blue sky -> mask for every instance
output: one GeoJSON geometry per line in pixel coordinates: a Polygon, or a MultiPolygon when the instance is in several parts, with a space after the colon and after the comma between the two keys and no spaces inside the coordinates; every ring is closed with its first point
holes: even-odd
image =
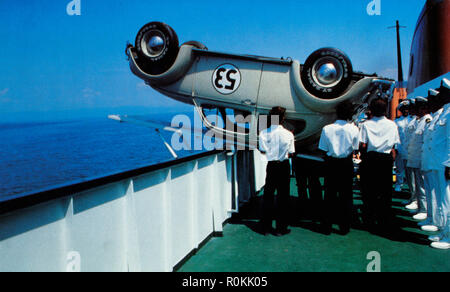
{"type": "Polygon", "coordinates": [[[182,111],[189,108],[159,94],[147,86],[130,72],[124,53],[126,41],[134,42],[137,31],[146,23],[152,21],[162,21],[172,26],[180,39],[180,43],[191,40],[201,41],[211,50],[275,57],[291,57],[302,62],[316,49],[327,46],[336,47],[346,52],[352,61],[354,69],[370,73],[376,72],[387,77],[397,77],[395,30],[387,30],[388,26],[394,25],[397,18],[407,28],[402,30],[402,44],[404,71],[409,67],[409,51],[415,25],[425,0],[381,0],[381,16],[369,16],[365,9],[372,0],[329,0],[315,1],[297,0],[287,1],[245,0],[211,1],[201,0],[179,1],[168,0],[162,1],[81,0],[81,16],[67,16],[66,7],[71,0],[0,0],[0,97],[0,115],[19,121],[32,112],[34,117],[56,117],[76,115],[83,113],[98,115],[127,112],[131,115],[154,111],[182,111]]]}

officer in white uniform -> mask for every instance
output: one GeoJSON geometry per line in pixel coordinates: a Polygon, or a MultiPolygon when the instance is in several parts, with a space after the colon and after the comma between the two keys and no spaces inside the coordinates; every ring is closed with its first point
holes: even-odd
{"type": "Polygon", "coordinates": [[[323,233],[330,234],[332,229],[333,219],[336,218],[338,222],[341,234],[345,235],[349,233],[351,227],[353,210],[353,180],[354,176],[353,157],[354,151],[359,150],[359,130],[357,126],[351,122],[353,115],[353,108],[352,104],[348,102],[343,102],[337,108],[337,116],[338,120],[333,124],[325,126],[322,132],[318,148],[326,153],[325,164],[325,207],[322,221],[323,233]]]}
{"type": "Polygon", "coordinates": [[[406,130],[409,123],[411,122],[412,118],[409,114],[409,109],[410,101],[402,101],[397,109],[401,112],[402,116],[396,119],[395,122],[398,126],[401,143],[397,147],[398,154],[395,162],[396,168],[396,173],[397,179],[395,191],[400,192],[405,181],[407,157],[407,150],[404,146],[406,142],[406,130]]]}
{"type": "Polygon", "coordinates": [[[435,130],[436,123],[443,111],[442,105],[437,96],[440,93],[434,90],[430,90],[427,99],[432,119],[425,127],[423,138],[421,171],[422,171],[424,178],[424,185],[427,202],[427,219],[419,223],[419,225],[423,231],[432,232],[436,232],[440,229],[438,227],[439,211],[437,194],[436,190],[438,185],[435,174],[432,172],[436,167],[436,161],[433,159],[437,156],[433,154],[433,144],[434,140],[433,137],[435,130]]]}
{"type": "Polygon", "coordinates": [[[421,168],[423,137],[426,125],[431,122],[431,115],[427,112],[429,112],[426,99],[422,97],[417,97],[416,100],[417,118],[418,116],[417,125],[414,131],[411,135],[408,147],[408,160],[407,165],[411,170],[414,176],[415,186],[415,197],[417,198],[418,206],[417,214],[413,216],[414,219],[420,221],[427,219],[427,204],[424,185],[424,177],[421,168]]]}
{"type": "Polygon", "coordinates": [[[450,104],[448,103],[450,100],[450,80],[444,79],[439,90],[439,97],[445,105],[443,111],[435,125],[432,147],[433,151],[440,163],[436,168],[439,168],[435,172],[438,185],[437,190],[438,204],[440,208],[440,212],[441,218],[439,223],[439,228],[443,231],[439,235],[430,237],[430,241],[436,241],[431,244],[432,247],[440,249],[450,249],[450,188],[449,183],[450,173],[450,104]]]}
{"type": "Polygon", "coordinates": [[[408,150],[412,135],[416,129],[418,120],[416,110],[416,100],[411,98],[410,103],[410,112],[411,120],[405,130],[405,140],[402,146],[406,153],[406,158],[405,156],[406,162],[405,164],[406,168],[405,173],[405,177],[408,187],[410,191],[411,195],[410,200],[403,202],[408,210],[414,211],[418,209],[418,204],[416,194],[415,183],[413,169],[407,166],[408,154],[408,150]]]}
{"type": "Polygon", "coordinates": [[[293,133],[289,131],[282,126],[285,116],[286,109],[279,107],[274,107],[270,113],[272,123],[270,127],[260,133],[259,140],[259,147],[261,152],[266,155],[268,162],[267,169],[266,182],[264,190],[263,203],[263,215],[261,221],[264,235],[272,231],[272,211],[274,208],[274,194],[277,190],[277,199],[276,226],[275,235],[279,236],[287,234],[291,231],[288,228],[288,215],[290,191],[290,166],[289,159],[295,152],[295,142],[293,133]]]}
{"type": "Polygon", "coordinates": [[[364,210],[364,218],[365,222],[368,226],[369,230],[377,232],[388,232],[394,229],[393,223],[392,202],[393,180],[393,163],[395,159],[396,153],[395,147],[400,143],[400,138],[397,125],[392,121],[386,118],[386,114],[388,105],[386,100],[379,98],[373,101],[370,105],[370,109],[374,117],[370,120],[362,124],[360,135],[361,151],[367,153],[364,157],[366,165],[366,169],[364,172],[366,184],[366,190],[363,194],[364,210]]]}

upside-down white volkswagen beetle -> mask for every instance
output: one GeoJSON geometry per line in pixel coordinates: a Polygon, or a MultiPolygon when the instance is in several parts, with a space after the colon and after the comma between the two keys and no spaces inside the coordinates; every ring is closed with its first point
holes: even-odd
{"type": "Polygon", "coordinates": [[[376,76],[353,71],[352,65],[348,57],[342,51],[332,48],[324,48],[312,53],[303,66],[297,60],[271,58],[248,55],[239,55],[209,51],[203,44],[193,41],[179,45],[178,37],[171,27],[161,22],[152,22],[147,24],[138,32],[134,46],[128,45],[126,51],[132,72],[157,91],[169,97],[195,106],[206,127],[234,141],[248,145],[258,140],[258,116],[267,114],[273,106],[281,106],[287,109],[286,117],[299,145],[311,145],[316,142],[323,127],[336,121],[335,109],[338,104],[344,101],[351,101],[355,106],[355,117],[361,113],[371,97],[390,90],[393,82],[376,76]],[[232,111],[236,114],[252,116],[252,120],[246,120],[247,124],[244,131],[223,129],[208,120],[203,109],[217,108],[224,118],[232,111]]]}

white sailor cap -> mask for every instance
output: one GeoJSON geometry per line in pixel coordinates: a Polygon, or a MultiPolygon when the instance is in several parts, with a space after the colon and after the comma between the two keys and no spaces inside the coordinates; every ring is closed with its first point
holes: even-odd
{"type": "Polygon", "coordinates": [[[427,99],[421,96],[417,96],[419,97],[416,97],[415,102],[417,104],[423,103],[427,103],[428,101],[427,99]]]}
{"type": "Polygon", "coordinates": [[[449,90],[450,90],[450,80],[449,80],[445,78],[444,77],[441,83],[441,87],[445,88],[449,90]]]}
{"type": "Polygon", "coordinates": [[[408,107],[410,105],[410,101],[408,100],[401,102],[398,107],[399,110],[403,108],[408,107]]]}
{"type": "Polygon", "coordinates": [[[403,101],[402,100],[401,104],[408,105],[412,104],[411,103],[411,100],[408,99],[403,101]]]}
{"type": "Polygon", "coordinates": [[[439,91],[433,89],[429,89],[428,94],[428,96],[435,96],[439,95],[439,91]]]}

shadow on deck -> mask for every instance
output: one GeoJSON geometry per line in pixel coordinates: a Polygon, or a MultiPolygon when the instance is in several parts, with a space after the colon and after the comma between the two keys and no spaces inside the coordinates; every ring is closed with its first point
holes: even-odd
{"type": "Polygon", "coordinates": [[[341,271],[358,272],[366,272],[371,259],[367,259],[369,253],[375,251],[381,255],[381,271],[386,272],[450,272],[450,251],[444,251],[432,249],[428,240],[429,233],[423,232],[418,228],[417,223],[411,217],[411,213],[401,206],[401,202],[409,197],[409,193],[395,193],[393,204],[398,230],[394,237],[371,234],[364,227],[361,221],[361,211],[362,203],[359,191],[354,192],[355,206],[351,233],[344,236],[338,234],[337,229],[329,236],[325,235],[320,232],[319,224],[314,221],[316,213],[312,205],[308,199],[302,199],[298,198],[296,182],[292,179],[291,190],[291,201],[289,213],[291,234],[281,237],[277,237],[270,235],[265,236],[261,234],[258,222],[261,210],[262,196],[254,197],[251,202],[241,208],[240,213],[234,215],[224,229],[224,237],[214,238],[181,267],[180,271],[185,272],[323,272],[337,272],[341,271]]]}

